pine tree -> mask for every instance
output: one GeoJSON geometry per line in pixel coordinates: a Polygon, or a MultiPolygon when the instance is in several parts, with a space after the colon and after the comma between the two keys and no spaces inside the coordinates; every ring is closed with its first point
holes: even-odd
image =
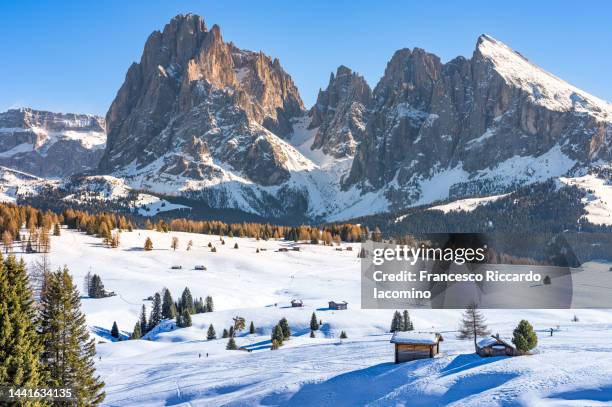
{"type": "Polygon", "coordinates": [[[235,336],[235,331],[234,326],[230,326],[229,330],[228,334],[229,332],[229,337],[231,337],[235,336]]]}
{"type": "Polygon", "coordinates": [[[89,335],[84,315],[80,309],[80,297],[67,268],[51,274],[49,281],[49,285],[42,300],[40,331],[44,339],[44,349],[42,357],[50,376],[48,384],[53,387],[73,387],[77,405],[95,406],[101,403],[105,396],[103,389],[104,384],[95,373],[94,359],[95,355],[95,342],[89,335]]]}
{"type": "Polygon", "coordinates": [[[532,349],[536,346],[538,341],[537,336],[534,330],[532,325],[526,320],[521,320],[516,328],[514,329],[512,342],[514,343],[518,350],[526,352],[532,349]]]}
{"type": "Polygon", "coordinates": [[[42,348],[39,336],[36,331],[35,322],[35,312],[31,292],[28,286],[27,272],[23,261],[18,264],[12,255],[5,262],[0,255],[0,383],[16,386],[37,386],[45,384],[45,375],[44,368],[40,362],[40,355],[42,348]]]}
{"type": "Polygon", "coordinates": [[[477,338],[480,337],[489,335],[490,333],[487,328],[485,317],[477,308],[477,304],[471,303],[466,308],[463,314],[461,323],[459,329],[459,334],[456,336],[460,339],[473,339],[475,350],[477,350],[477,338]]]}
{"type": "Polygon", "coordinates": [[[205,302],[206,300],[206,312],[212,312],[214,311],[214,307],[213,300],[211,296],[207,296],[205,302]]]}
{"type": "Polygon", "coordinates": [[[311,317],[310,326],[311,331],[316,331],[320,328],[315,312],[313,312],[311,317]]]}
{"type": "Polygon", "coordinates": [[[234,249],[239,249],[238,243],[236,242],[234,246],[234,249]]]}
{"type": "Polygon", "coordinates": [[[130,335],[130,339],[140,339],[142,335],[141,329],[140,327],[141,325],[139,320],[135,325],[131,337],[130,335]]]}
{"type": "Polygon", "coordinates": [[[404,310],[403,312],[402,327],[402,331],[410,331],[414,330],[414,327],[407,310],[404,310]]]}
{"type": "Polygon", "coordinates": [[[347,335],[345,331],[343,330],[342,330],[340,335],[340,339],[347,339],[347,335]]]}
{"type": "Polygon", "coordinates": [[[148,323],[148,331],[150,331],[154,328],[161,322],[162,316],[162,312],[161,297],[159,293],[155,293],[151,312],[148,323]]]}
{"type": "Polygon", "coordinates": [[[274,328],[271,337],[273,343],[277,342],[279,346],[282,345],[284,338],[283,331],[279,323],[274,328]]]}
{"type": "Polygon", "coordinates": [[[180,320],[181,324],[180,327],[190,327],[192,326],[192,322],[190,314],[187,309],[183,309],[183,310],[180,316],[180,320]]]}
{"type": "Polygon", "coordinates": [[[163,291],[162,310],[162,317],[165,319],[172,319],[176,317],[176,309],[171,293],[166,287],[163,291]]]}
{"type": "Polygon", "coordinates": [[[181,311],[187,310],[190,314],[196,313],[195,312],[193,298],[190,291],[188,287],[185,287],[185,288],[181,296],[181,311]]]}
{"type": "Polygon", "coordinates": [[[226,346],[226,350],[237,350],[237,346],[233,337],[230,336],[230,337],[226,346]]]}
{"type": "Polygon", "coordinates": [[[312,329],[310,332],[310,338],[314,338],[316,337],[314,332],[312,329]]]}
{"type": "Polygon", "coordinates": [[[208,329],[207,334],[207,340],[212,340],[216,339],[216,332],[213,326],[213,324],[211,324],[208,329]]]}
{"type": "Polygon", "coordinates": [[[291,331],[287,320],[284,316],[279,322],[279,326],[281,327],[283,335],[283,340],[285,340],[289,339],[291,335],[291,331]]]}
{"type": "Polygon", "coordinates": [[[227,338],[229,337],[229,333],[227,329],[224,328],[222,335],[222,338],[227,338]]]}
{"type": "Polygon", "coordinates": [[[401,331],[402,329],[403,324],[402,317],[399,311],[396,310],[393,316],[391,325],[390,332],[394,333],[395,332],[401,331]]]}
{"type": "Polygon", "coordinates": [[[255,327],[253,321],[250,322],[249,330],[249,334],[255,334],[255,327]]]}
{"type": "Polygon", "coordinates": [[[147,237],[145,241],[144,248],[145,251],[151,251],[153,248],[153,243],[149,236],[147,237]]]}
{"type": "Polygon", "coordinates": [[[148,331],[148,325],[146,315],[146,308],[144,304],[143,304],[141,309],[140,320],[140,327],[141,335],[145,335],[148,331]]]}
{"type": "Polygon", "coordinates": [[[119,338],[119,332],[118,327],[115,320],[115,322],[113,322],[113,325],[111,331],[111,336],[115,338],[119,338]]]}

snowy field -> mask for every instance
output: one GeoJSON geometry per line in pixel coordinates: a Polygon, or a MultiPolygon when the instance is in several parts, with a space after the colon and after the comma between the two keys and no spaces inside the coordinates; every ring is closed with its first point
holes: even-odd
{"type": "MultiPolygon", "coordinates": [[[[140,230],[122,233],[120,248],[113,249],[102,246],[100,239],[64,229],[59,237],[53,236],[50,260],[54,268],[66,264],[80,288],[87,272],[99,274],[106,288],[118,294],[111,298],[81,300],[88,324],[97,341],[97,368],[105,383],[107,406],[279,406],[577,406],[612,406],[612,310],[485,310],[490,329],[508,340],[520,319],[527,318],[538,332],[539,343],[534,356],[482,358],[475,355],[470,341],[458,341],[455,336],[461,310],[410,310],[416,331],[440,331],[444,337],[439,357],[396,365],[388,331],[393,310],[359,310],[360,293],[358,249],[338,251],[327,246],[300,245],[301,251],[277,252],[279,247],[292,247],[294,243],[225,237],[225,246],[214,236],[183,233],[161,233],[140,230]],[[175,321],[166,321],[142,340],[111,342],[109,332],[114,320],[125,336],[130,334],[143,303],[151,307],[145,299],[166,286],[176,300],[187,285],[195,298],[212,295],[216,312],[193,315],[193,327],[180,329],[173,327],[175,321]],[[257,334],[239,333],[236,344],[251,351],[225,351],[226,339],[206,341],[206,331],[212,322],[219,337],[235,316],[245,317],[247,325],[253,320],[257,334]],[[288,319],[293,335],[279,350],[269,351],[271,330],[282,316],[288,319]],[[309,338],[309,320],[313,310],[324,323],[316,338],[309,338]],[[328,300],[347,300],[349,310],[335,311],[327,309],[328,300]],[[149,253],[142,250],[146,236],[151,238],[155,249],[149,253]],[[303,299],[304,308],[290,308],[290,299],[303,299]],[[179,237],[180,246],[175,252],[169,247],[173,236],[179,237]],[[199,264],[207,266],[206,272],[193,270],[199,264]],[[210,252],[207,243],[215,244],[217,253],[210,252]],[[193,250],[186,251],[187,241],[193,240],[193,250]],[[340,340],[340,331],[345,330],[349,338],[340,340]],[[550,338],[548,328],[559,328],[550,338]],[[575,313],[581,321],[570,322],[575,313]],[[182,265],[182,270],[170,269],[174,265],[182,265]]],[[[37,260],[37,254],[22,255],[29,263],[37,260]]]]}

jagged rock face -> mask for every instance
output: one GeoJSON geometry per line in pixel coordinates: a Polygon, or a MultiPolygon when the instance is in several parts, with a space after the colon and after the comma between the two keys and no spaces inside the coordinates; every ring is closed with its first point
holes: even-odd
{"type": "Polygon", "coordinates": [[[612,105],[575,88],[535,66],[519,54],[489,36],[480,36],[472,59],[459,57],[443,65],[438,57],[417,48],[397,51],[387,66],[384,76],[374,90],[374,100],[363,141],[358,147],[351,171],[344,184],[344,188],[359,184],[365,192],[387,188],[387,196],[396,206],[410,204],[422,197],[421,182],[442,171],[456,169],[462,173],[450,188],[451,192],[473,194],[483,193],[477,186],[484,178],[503,187],[511,187],[510,182],[498,181],[508,175],[501,172],[518,167],[528,178],[527,164],[519,162],[522,158],[546,161],[540,164],[550,170],[549,176],[560,176],[576,164],[588,165],[596,160],[611,160],[610,142],[612,138],[612,105]],[[558,165],[550,162],[559,159],[558,165]]]}
{"type": "Polygon", "coordinates": [[[10,110],[0,114],[0,165],[26,172],[37,176],[51,178],[59,178],[94,169],[102,156],[104,149],[106,137],[104,129],[105,125],[103,118],[91,115],[55,113],[24,108],[10,110]]]}
{"type": "Polygon", "coordinates": [[[289,75],[285,73],[278,62],[261,53],[240,50],[230,43],[224,43],[217,25],[208,31],[201,17],[189,14],[175,17],[161,32],[154,32],[147,40],[140,63],[130,66],[124,83],[107,113],[108,146],[98,169],[104,173],[122,171],[129,167],[138,170],[148,167],[152,177],[155,172],[199,180],[214,179],[224,165],[253,182],[263,185],[277,185],[289,177],[285,147],[273,133],[280,136],[288,135],[291,130],[291,119],[303,114],[304,108],[298,92],[289,75]]]}
{"type": "Polygon", "coordinates": [[[357,145],[363,138],[365,130],[365,122],[372,99],[372,91],[363,77],[353,72],[345,66],[340,66],[335,75],[331,73],[328,87],[324,90],[319,91],[316,103],[309,112],[311,119],[309,129],[318,128],[311,149],[321,149],[326,154],[337,158],[353,156],[357,145]]]}

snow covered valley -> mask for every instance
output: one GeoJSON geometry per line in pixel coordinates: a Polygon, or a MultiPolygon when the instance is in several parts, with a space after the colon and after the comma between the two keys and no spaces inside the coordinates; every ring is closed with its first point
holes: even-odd
{"type": "MultiPolygon", "coordinates": [[[[484,310],[490,330],[509,340],[519,320],[528,319],[539,334],[534,356],[481,358],[474,354],[472,342],[455,339],[461,310],[409,310],[416,330],[441,332],[443,339],[438,357],[395,365],[389,330],[393,310],[360,310],[359,248],[353,243],[351,251],[307,244],[300,245],[300,251],[292,251],[293,242],[225,237],[223,246],[218,236],[172,232],[165,233],[143,230],[122,233],[119,248],[107,248],[97,238],[63,228],[61,236],[52,236],[50,261],[54,269],[67,264],[77,285],[81,285],[87,272],[100,275],[105,287],[118,295],[101,299],[81,298],[91,332],[97,338],[97,370],[106,384],[104,405],[113,406],[278,406],[563,406],[612,406],[612,310],[484,310]],[[176,300],[187,285],[195,298],[213,296],[216,311],[192,315],[193,325],[188,328],[177,328],[174,321],[165,321],[141,340],[113,341],[109,332],[115,320],[124,338],[130,335],[143,303],[150,309],[151,301],[144,300],[167,286],[176,300]],[[227,339],[206,340],[207,329],[212,322],[219,337],[237,315],[254,324],[257,333],[248,335],[248,328],[237,335],[236,344],[246,350],[226,350],[227,339]],[[279,350],[270,351],[270,333],[280,318],[287,317],[293,335],[279,350]],[[309,322],[313,310],[323,323],[315,338],[310,337],[309,322]],[[348,309],[335,311],[327,308],[328,300],[348,301],[348,309]],[[153,240],[153,251],[141,250],[147,237],[153,240]],[[291,299],[303,299],[304,307],[291,308],[291,299]],[[173,236],[180,240],[177,251],[170,249],[173,236]],[[195,265],[206,265],[206,271],[195,271],[195,265]],[[218,249],[214,253],[207,246],[209,241],[218,249]],[[188,241],[193,240],[193,249],[186,251],[188,241]],[[346,331],[347,339],[340,339],[340,331],[346,331]],[[547,330],[558,327],[552,338],[547,330]],[[580,322],[571,322],[575,314],[580,322]],[[285,246],[288,252],[276,251],[285,246]]],[[[38,260],[39,254],[22,254],[28,264],[38,260]]]]}

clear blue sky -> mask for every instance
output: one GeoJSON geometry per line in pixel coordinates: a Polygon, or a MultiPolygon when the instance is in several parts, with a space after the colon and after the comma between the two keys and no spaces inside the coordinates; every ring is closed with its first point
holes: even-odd
{"type": "Polygon", "coordinates": [[[612,101],[612,2],[528,1],[509,1],[496,5],[490,1],[299,1],[172,1],[168,0],[44,1],[0,1],[0,112],[12,107],[25,106],[56,111],[105,114],[120,85],[131,62],[139,60],[145,40],[152,31],[162,29],[165,23],[175,14],[191,12],[202,15],[208,27],[218,23],[225,39],[242,48],[261,51],[278,58],[294,79],[307,106],[314,102],[318,89],[327,85],[329,73],[342,63],[363,74],[372,86],[376,84],[393,52],[402,47],[420,47],[437,54],[444,62],[458,55],[471,56],[478,34],[487,33],[511,46],[541,66],[571,83],[601,98],[612,101]]]}

